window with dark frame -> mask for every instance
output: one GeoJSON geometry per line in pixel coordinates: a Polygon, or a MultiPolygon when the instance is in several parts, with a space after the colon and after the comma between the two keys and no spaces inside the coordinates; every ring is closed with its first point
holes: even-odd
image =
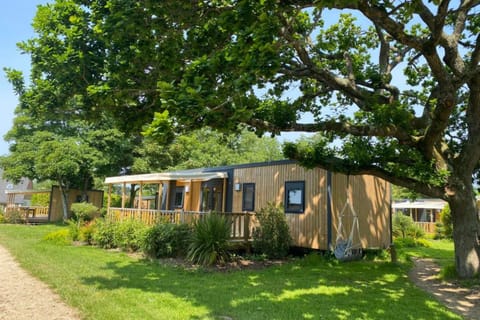
{"type": "Polygon", "coordinates": [[[182,186],[180,187],[176,187],[175,194],[174,203],[174,207],[177,208],[183,208],[184,198],[184,187],[182,186]]]}
{"type": "Polygon", "coordinates": [[[243,184],[242,205],[242,211],[254,211],[255,207],[255,184],[253,183],[245,183],[243,184]]]}
{"type": "Polygon", "coordinates": [[[290,182],[285,182],[285,213],[303,213],[305,206],[305,181],[292,181],[290,182]]]}

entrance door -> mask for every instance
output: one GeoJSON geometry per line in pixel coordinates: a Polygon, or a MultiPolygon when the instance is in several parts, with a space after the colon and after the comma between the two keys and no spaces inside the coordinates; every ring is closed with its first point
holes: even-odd
{"type": "Polygon", "coordinates": [[[200,210],[204,212],[213,211],[220,212],[222,211],[223,197],[223,180],[219,179],[208,181],[202,183],[202,197],[201,206],[200,210]]]}

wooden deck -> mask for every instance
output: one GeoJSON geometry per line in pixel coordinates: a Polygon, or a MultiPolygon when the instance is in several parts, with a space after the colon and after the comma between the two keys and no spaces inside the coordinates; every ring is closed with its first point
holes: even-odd
{"type": "MultiPolygon", "coordinates": [[[[192,223],[208,214],[207,212],[199,212],[176,210],[164,210],[142,209],[120,208],[110,208],[108,212],[108,217],[114,221],[119,221],[127,219],[136,219],[150,225],[161,222],[174,223],[192,223]]],[[[231,233],[230,240],[236,242],[248,242],[252,241],[252,236],[256,221],[255,215],[252,213],[219,213],[231,220],[231,233]]]]}
{"type": "Polygon", "coordinates": [[[15,213],[15,214],[21,222],[32,224],[40,224],[49,222],[49,207],[39,206],[10,206],[5,209],[6,213],[15,213]]]}

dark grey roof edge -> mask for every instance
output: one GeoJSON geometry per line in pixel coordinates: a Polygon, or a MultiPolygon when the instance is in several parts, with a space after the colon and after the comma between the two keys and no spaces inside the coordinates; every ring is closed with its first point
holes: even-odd
{"type": "Polygon", "coordinates": [[[284,159],[282,160],[276,160],[263,162],[259,162],[240,164],[223,166],[204,168],[203,170],[206,172],[212,172],[229,170],[234,169],[242,169],[247,168],[262,167],[275,165],[290,164],[294,164],[298,163],[297,161],[288,159],[284,159]]]}
{"type": "Polygon", "coordinates": [[[198,171],[203,172],[218,172],[232,170],[237,169],[250,168],[259,167],[263,167],[275,165],[290,164],[298,164],[298,162],[294,160],[287,159],[275,160],[262,162],[258,162],[239,164],[221,166],[211,167],[196,168],[192,169],[169,170],[164,172],[177,173],[186,173],[198,171]]]}

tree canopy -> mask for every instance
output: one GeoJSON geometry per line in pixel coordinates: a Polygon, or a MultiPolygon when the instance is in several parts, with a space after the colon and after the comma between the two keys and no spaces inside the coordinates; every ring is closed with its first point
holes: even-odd
{"type": "Polygon", "coordinates": [[[11,70],[10,78],[32,112],[64,114],[63,120],[73,115],[94,121],[107,119],[129,136],[137,137],[146,124],[151,123],[150,131],[155,132],[155,123],[166,125],[154,115],[167,112],[173,131],[183,132],[209,125],[225,132],[240,130],[239,124],[260,134],[295,131],[320,133],[319,138],[309,143],[287,144],[284,149],[286,155],[310,167],[315,166],[348,174],[372,174],[419,193],[447,200],[452,211],[457,270],[461,276],[470,277],[480,271],[479,221],[473,189],[473,178],[479,174],[480,144],[480,0],[444,1],[293,0],[233,1],[56,0],[53,4],[41,6],[34,22],[39,37],[23,44],[22,48],[33,56],[33,84],[30,90],[21,89],[21,79],[11,70]]]}
{"type": "Polygon", "coordinates": [[[155,171],[177,170],[212,167],[238,164],[279,160],[284,158],[281,150],[280,143],[273,138],[264,137],[260,138],[256,136],[253,132],[243,131],[239,133],[227,134],[223,134],[217,131],[207,128],[203,128],[174,137],[172,142],[168,144],[163,144],[154,138],[147,136],[143,142],[135,151],[139,156],[135,158],[134,162],[131,169],[132,173],[143,173],[155,171]]]}

